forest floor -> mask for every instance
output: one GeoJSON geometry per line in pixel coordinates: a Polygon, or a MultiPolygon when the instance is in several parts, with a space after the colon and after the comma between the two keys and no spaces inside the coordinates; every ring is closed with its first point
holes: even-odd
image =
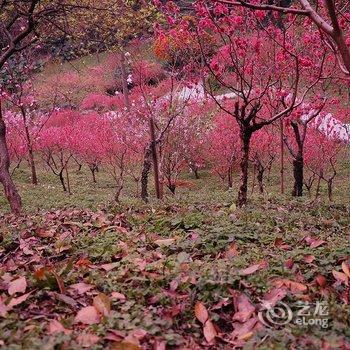
{"type": "MultiPolygon", "coordinates": [[[[143,204],[133,198],[134,188],[127,189],[120,205],[105,204],[113,197],[113,185],[104,173],[98,174],[98,184],[92,184],[86,171],[71,173],[72,196],[62,193],[57,179],[44,171],[40,172],[40,185],[36,188],[28,184],[28,171],[20,167],[14,175],[24,199],[25,214],[18,218],[8,214],[0,215],[0,347],[4,349],[152,349],[156,350],[169,349],[344,349],[350,349],[349,267],[350,263],[350,206],[345,204],[349,200],[348,172],[341,172],[335,188],[335,203],[307,198],[295,199],[277,194],[278,182],[272,178],[266,196],[253,195],[245,209],[237,209],[233,204],[235,192],[226,190],[213,176],[205,173],[200,180],[189,180],[192,188],[182,188],[175,197],[168,196],[162,203],[143,204]]],[[[2,212],[6,209],[0,198],[2,212]]]]}

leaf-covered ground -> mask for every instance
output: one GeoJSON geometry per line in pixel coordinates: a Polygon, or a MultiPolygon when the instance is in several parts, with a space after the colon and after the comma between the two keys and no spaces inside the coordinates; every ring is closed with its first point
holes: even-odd
{"type": "Polygon", "coordinates": [[[350,349],[349,271],[350,260],[350,208],[343,205],[330,206],[307,200],[286,202],[272,199],[259,199],[241,211],[228,204],[216,202],[171,203],[154,206],[121,207],[115,210],[95,211],[76,209],[65,209],[26,215],[20,218],[7,215],[0,217],[1,246],[0,255],[0,346],[5,349],[208,349],[258,348],[263,349],[350,349]],[[292,322],[281,326],[273,325],[258,317],[267,304],[274,305],[282,302],[294,309],[297,301],[313,304],[324,302],[328,305],[327,326],[313,325],[301,326],[292,322]]]}

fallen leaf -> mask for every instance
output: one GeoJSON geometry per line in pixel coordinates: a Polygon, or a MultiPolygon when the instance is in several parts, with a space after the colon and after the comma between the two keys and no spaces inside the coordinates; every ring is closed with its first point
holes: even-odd
{"type": "Polygon", "coordinates": [[[55,230],[53,229],[47,229],[41,228],[37,228],[36,231],[36,233],[39,237],[44,238],[50,238],[54,236],[55,232],[55,230]]]}
{"type": "Polygon", "coordinates": [[[77,301],[70,297],[64,294],[56,293],[52,293],[53,296],[59,300],[73,307],[76,307],[77,305],[77,301]]]}
{"type": "Polygon", "coordinates": [[[106,271],[108,272],[117,267],[120,265],[119,262],[116,262],[112,263],[104,264],[100,265],[100,269],[101,268],[106,271]]]}
{"type": "Polygon", "coordinates": [[[290,250],[291,248],[291,246],[285,243],[282,238],[276,238],[274,242],[274,245],[278,248],[282,249],[283,250],[290,250]]]}
{"type": "Polygon", "coordinates": [[[334,270],[333,269],[332,273],[334,277],[338,282],[343,283],[347,286],[349,285],[349,277],[344,273],[334,270]]]}
{"type": "Polygon", "coordinates": [[[13,295],[17,293],[25,293],[27,286],[27,282],[25,277],[21,277],[17,279],[10,282],[8,288],[8,293],[9,295],[13,295]]]}
{"type": "Polygon", "coordinates": [[[48,333],[51,335],[59,333],[63,333],[67,335],[73,332],[71,331],[73,330],[69,330],[64,327],[59,321],[55,320],[51,320],[48,326],[48,333]]]}
{"type": "Polygon", "coordinates": [[[104,316],[109,316],[111,309],[110,301],[109,297],[105,294],[103,293],[99,293],[93,300],[93,304],[97,311],[104,316]]]}
{"type": "Polygon", "coordinates": [[[198,320],[203,324],[208,320],[209,316],[208,312],[206,308],[203,303],[199,302],[198,301],[195,305],[195,315],[198,320]]]}
{"type": "Polygon", "coordinates": [[[71,284],[69,288],[73,289],[75,291],[79,294],[84,294],[89,291],[93,289],[94,287],[93,285],[87,284],[83,282],[79,282],[81,283],[77,283],[72,285],[71,284]]]}
{"type": "Polygon", "coordinates": [[[98,313],[95,307],[93,306],[87,306],[78,311],[77,315],[75,316],[74,323],[81,323],[89,325],[94,324],[96,324],[100,322],[100,318],[98,313]]]}
{"type": "Polygon", "coordinates": [[[281,287],[285,286],[286,287],[293,293],[302,293],[307,291],[307,286],[301,283],[293,281],[286,279],[281,279],[274,281],[274,283],[277,287],[281,287]]]}
{"type": "Polygon", "coordinates": [[[326,286],[327,282],[326,278],[325,277],[321,275],[317,275],[316,277],[316,281],[319,286],[324,287],[326,286]]]}
{"type": "Polygon", "coordinates": [[[154,241],[155,244],[159,246],[168,246],[172,245],[175,241],[175,239],[171,238],[169,239],[159,239],[154,241]]]}
{"type": "Polygon", "coordinates": [[[111,298],[113,300],[118,300],[122,302],[125,302],[126,300],[126,296],[124,294],[117,292],[112,292],[111,295],[110,299],[111,298]]]}
{"type": "Polygon", "coordinates": [[[115,343],[109,348],[112,350],[141,350],[143,349],[139,346],[135,344],[126,341],[122,341],[120,342],[115,343]]]}
{"type": "Polygon", "coordinates": [[[117,330],[109,329],[107,331],[107,336],[106,334],[105,339],[116,342],[118,342],[122,341],[125,337],[125,333],[121,331],[117,330]]]}
{"type": "Polygon", "coordinates": [[[262,301],[262,306],[267,309],[272,308],[287,295],[287,289],[284,287],[280,288],[275,288],[267,293],[262,301]]]}
{"type": "Polygon", "coordinates": [[[323,240],[314,238],[315,237],[308,236],[304,238],[304,239],[308,245],[312,248],[316,248],[320,246],[325,243],[327,243],[323,240]]]}
{"type": "Polygon", "coordinates": [[[266,268],[268,265],[266,261],[263,261],[258,264],[253,265],[245,269],[239,271],[238,274],[241,276],[246,276],[254,273],[259,270],[266,268]]]}
{"type": "Polygon", "coordinates": [[[136,329],[132,331],[131,336],[139,340],[143,339],[148,333],[143,329],[136,329]]]}
{"type": "Polygon", "coordinates": [[[89,348],[94,345],[99,341],[99,337],[93,334],[89,333],[82,333],[84,334],[79,334],[77,338],[77,343],[80,345],[84,348],[89,348]]]}
{"type": "Polygon", "coordinates": [[[294,262],[292,258],[290,258],[286,260],[284,264],[285,267],[289,269],[292,269],[294,265],[294,262]]]}
{"type": "Polygon", "coordinates": [[[248,297],[243,293],[240,293],[235,299],[235,304],[237,311],[234,315],[233,318],[234,321],[245,322],[251,317],[255,310],[255,308],[248,297]]]}
{"type": "Polygon", "coordinates": [[[233,324],[234,328],[233,332],[231,333],[231,337],[234,338],[242,339],[246,339],[248,333],[250,338],[251,335],[250,334],[258,321],[258,319],[256,318],[251,318],[246,322],[242,324],[237,322],[233,324]]]}
{"type": "Polygon", "coordinates": [[[207,320],[204,325],[203,328],[203,330],[204,336],[207,342],[210,343],[214,340],[217,335],[217,333],[213,324],[210,320],[207,320]]]}
{"type": "Polygon", "coordinates": [[[313,255],[305,255],[303,259],[304,262],[309,264],[311,263],[315,260],[315,256],[313,255]]]}
{"type": "Polygon", "coordinates": [[[350,271],[349,267],[345,261],[343,261],[341,267],[342,265],[342,269],[346,276],[350,278],[350,271]]]}
{"type": "Polygon", "coordinates": [[[23,295],[17,298],[12,298],[10,302],[7,306],[7,309],[10,310],[15,306],[16,306],[22,303],[28,299],[28,297],[33,293],[31,292],[28,293],[23,295]]]}

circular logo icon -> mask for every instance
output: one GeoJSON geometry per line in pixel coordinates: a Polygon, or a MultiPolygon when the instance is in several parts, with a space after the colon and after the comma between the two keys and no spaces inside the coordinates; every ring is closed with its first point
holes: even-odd
{"type": "Polygon", "coordinates": [[[293,318],[293,313],[290,307],[286,304],[282,302],[277,303],[274,307],[267,307],[263,310],[259,311],[258,316],[259,320],[266,326],[270,327],[277,326],[282,326],[287,324],[291,322],[293,318]]]}

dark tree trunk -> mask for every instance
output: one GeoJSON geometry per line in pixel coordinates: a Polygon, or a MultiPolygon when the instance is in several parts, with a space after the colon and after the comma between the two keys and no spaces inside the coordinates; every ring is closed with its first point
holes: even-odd
{"type": "Polygon", "coordinates": [[[172,194],[174,195],[176,190],[176,186],[175,183],[169,183],[171,184],[167,184],[169,185],[167,186],[172,194]]]}
{"type": "Polygon", "coordinates": [[[264,172],[265,170],[263,166],[262,165],[258,165],[257,169],[258,173],[257,171],[257,178],[259,187],[259,191],[262,195],[264,193],[263,180],[264,172]]]}
{"type": "Polygon", "coordinates": [[[293,167],[294,185],[292,195],[295,197],[301,197],[303,194],[303,170],[304,166],[303,157],[299,154],[293,161],[293,167]]]}
{"type": "Polygon", "coordinates": [[[29,160],[31,171],[31,175],[32,183],[33,185],[37,185],[38,183],[36,168],[34,158],[33,150],[30,147],[29,152],[29,160]]]}
{"type": "Polygon", "coordinates": [[[6,126],[4,121],[2,117],[1,106],[1,101],[0,103],[0,181],[4,188],[4,192],[13,213],[18,214],[20,213],[22,205],[21,198],[18,193],[15,185],[11,177],[9,169],[10,167],[10,159],[8,150],[6,142],[6,126]]]}
{"type": "Polygon", "coordinates": [[[232,167],[230,167],[228,171],[227,178],[228,183],[228,187],[229,189],[233,187],[233,180],[232,171],[232,167]]]}
{"type": "Polygon", "coordinates": [[[93,182],[96,183],[97,183],[96,177],[96,173],[97,169],[98,169],[96,165],[93,165],[89,167],[92,175],[93,182]]]}
{"type": "Polygon", "coordinates": [[[120,195],[123,188],[123,184],[121,182],[117,187],[114,198],[117,203],[121,202],[120,201],[120,195]]]}
{"type": "Polygon", "coordinates": [[[327,186],[328,198],[331,203],[333,200],[333,179],[329,179],[331,180],[327,180],[327,186]]]}
{"type": "Polygon", "coordinates": [[[64,192],[67,192],[67,190],[64,179],[63,172],[64,169],[62,169],[59,173],[58,175],[62,186],[64,192]]]}
{"type": "Polygon", "coordinates": [[[140,178],[141,184],[141,197],[143,201],[148,202],[148,179],[152,164],[152,155],[151,148],[147,147],[145,151],[144,158],[144,160],[141,175],[141,180],[140,178]]]}
{"type": "Polygon", "coordinates": [[[189,162],[189,167],[193,173],[195,177],[195,179],[199,179],[200,178],[199,175],[199,170],[197,166],[191,162],[189,162]]]}
{"type": "Polygon", "coordinates": [[[247,201],[248,179],[249,152],[250,150],[250,143],[252,132],[248,129],[244,129],[240,131],[241,143],[241,152],[242,152],[240,164],[241,173],[240,180],[240,186],[237,201],[237,207],[241,207],[245,205],[247,201]]]}
{"type": "Polygon", "coordinates": [[[158,159],[156,143],[155,131],[155,127],[153,118],[151,117],[149,123],[150,121],[150,129],[151,143],[150,147],[152,155],[153,166],[154,170],[154,182],[156,193],[157,200],[162,198],[162,196],[160,182],[159,168],[158,163],[158,159]]]}
{"type": "Polygon", "coordinates": [[[70,181],[68,168],[68,164],[67,163],[65,168],[66,176],[67,186],[68,194],[70,195],[72,194],[71,191],[70,181]]]}

